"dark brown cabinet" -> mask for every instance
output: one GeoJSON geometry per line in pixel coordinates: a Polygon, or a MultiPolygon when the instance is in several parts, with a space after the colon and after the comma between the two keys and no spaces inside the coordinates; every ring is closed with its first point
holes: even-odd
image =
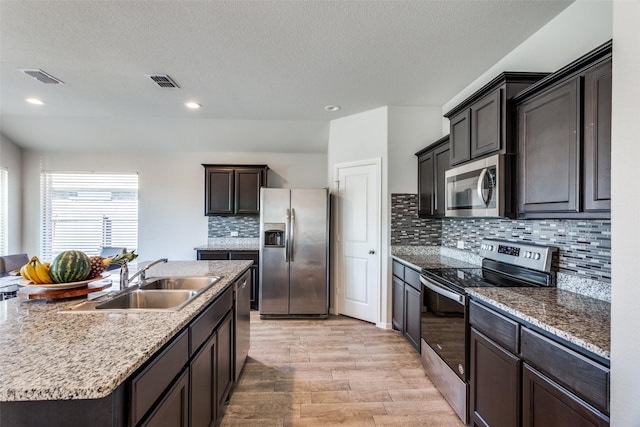
{"type": "Polygon", "coordinates": [[[450,168],[449,147],[449,136],[445,136],[428,147],[415,154],[418,156],[418,213],[420,217],[441,217],[445,216],[445,172],[450,168]]]}
{"type": "Polygon", "coordinates": [[[511,427],[519,425],[520,415],[519,411],[520,393],[520,374],[521,364],[520,359],[507,351],[479,332],[475,328],[471,328],[470,337],[471,364],[470,371],[471,426],[487,427],[511,427]]]}
{"type": "Polygon", "coordinates": [[[191,402],[190,407],[191,427],[208,427],[214,424],[217,417],[217,411],[216,386],[217,380],[216,376],[217,356],[217,334],[214,333],[205,343],[204,345],[193,358],[190,365],[191,387],[191,402]]]}
{"type": "Polygon", "coordinates": [[[215,165],[203,164],[205,171],[205,215],[257,214],[260,210],[260,188],[267,185],[267,176],[268,166],[264,165],[215,165]]]}
{"type": "Polygon", "coordinates": [[[253,264],[250,268],[251,281],[250,298],[250,307],[253,311],[258,309],[259,287],[259,251],[237,251],[215,250],[197,250],[197,260],[252,260],[253,264]]]}
{"type": "Polygon", "coordinates": [[[611,129],[611,43],[607,43],[529,88],[513,99],[517,106],[518,126],[518,174],[519,188],[518,216],[524,218],[610,218],[611,129]]]}
{"type": "Polygon", "coordinates": [[[163,427],[167,426],[184,427],[189,427],[189,376],[187,371],[185,371],[167,393],[147,420],[140,425],[146,427],[163,427]]]}
{"type": "Polygon", "coordinates": [[[471,361],[470,396],[471,426],[518,426],[529,427],[538,426],[553,427],[576,426],[608,426],[610,372],[608,367],[584,354],[580,354],[553,338],[545,336],[473,300],[469,308],[471,361]]]}
{"type": "Polygon", "coordinates": [[[217,359],[216,363],[217,377],[217,384],[216,388],[218,408],[224,406],[234,381],[234,377],[233,362],[234,358],[233,343],[233,316],[230,311],[217,329],[217,359]]]}
{"type": "Polygon", "coordinates": [[[419,272],[393,259],[392,294],[392,323],[393,327],[401,332],[412,346],[420,353],[421,319],[421,286],[419,278],[419,272]]]}
{"type": "Polygon", "coordinates": [[[470,160],[496,153],[515,153],[516,147],[513,143],[515,131],[515,116],[509,100],[520,91],[543,78],[547,73],[506,72],[501,74],[450,111],[444,115],[450,122],[450,162],[451,166],[463,163],[470,160]]]}

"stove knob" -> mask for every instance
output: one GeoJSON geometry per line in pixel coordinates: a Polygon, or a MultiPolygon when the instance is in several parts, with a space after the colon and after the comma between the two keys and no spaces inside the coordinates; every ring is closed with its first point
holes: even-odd
{"type": "Polygon", "coordinates": [[[494,247],[493,245],[488,245],[488,249],[489,251],[493,251],[494,247]]]}
{"type": "Polygon", "coordinates": [[[531,252],[529,251],[525,251],[524,256],[526,258],[531,258],[531,252]]]}
{"type": "Polygon", "coordinates": [[[481,248],[482,250],[486,250],[487,246],[486,244],[481,244],[481,248]]]}
{"type": "Polygon", "coordinates": [[[534,259],[537,260],[539,260],[541,257],[540,253],[535,253],[534,255],[534,259]]]}

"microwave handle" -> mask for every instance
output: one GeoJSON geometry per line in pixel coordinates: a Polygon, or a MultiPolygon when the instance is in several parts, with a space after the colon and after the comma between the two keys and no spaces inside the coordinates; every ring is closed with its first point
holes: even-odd
{"type": "Polygon", "coordinates": [[[485,199],[483,195],[483,185],[484,179],[488,171],[488,168],[484,168],[481,172],[478,179],[477,186],[477,193],[484,206],[487,207],[489,203],[489,200],[485,199]]]}

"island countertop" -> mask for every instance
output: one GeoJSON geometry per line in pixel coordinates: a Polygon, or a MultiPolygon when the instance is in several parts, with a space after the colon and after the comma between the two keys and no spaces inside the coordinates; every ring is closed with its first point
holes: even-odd
{"type": "Polygon", "coordinates": [[[147,277],[160,276],[222,276],[221,280],[192,301],[179,311],[171,312],[104,313],[61,313],[85,300],[27,300],[16,298],[0,302],[0,359],[5,367],[0,384],[0,401],[17,401],[91,399],[102,398],[111,393],[194,318],[214,299],[234,282],[251,265],[252,261],[170,261],[165,264],[159,264],[147,270],[147,277]]]}

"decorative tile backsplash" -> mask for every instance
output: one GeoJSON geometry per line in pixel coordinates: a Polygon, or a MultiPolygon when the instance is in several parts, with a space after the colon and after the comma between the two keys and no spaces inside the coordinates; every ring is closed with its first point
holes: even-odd
{"type": "Polygon", "coordinates": [[[506,240],[523,241],[556,246],[560,249],[557,263],[558,271],[608,283],[611,283],[611,224],[609,220],[524,220],[468,218],[456,219],[420,219],[417,214],[417,194],[391,194],[391,245],[420,245],[427,246],[440,245],[444,247],[456,248],[459,240],[464,242],[464,250],[478,254],[481,238],[494,238],[506,240]]]}
{"type": "Polygon", "coordinates": [[[248,238],[258,238],[260,225],[259,216],[255,215],[239,215],[235,216],[209,216],[208,225],[208,238],[227,238],[231,237],[231,232],[236,232],[239,234],[233,237],[248,238]]]}

